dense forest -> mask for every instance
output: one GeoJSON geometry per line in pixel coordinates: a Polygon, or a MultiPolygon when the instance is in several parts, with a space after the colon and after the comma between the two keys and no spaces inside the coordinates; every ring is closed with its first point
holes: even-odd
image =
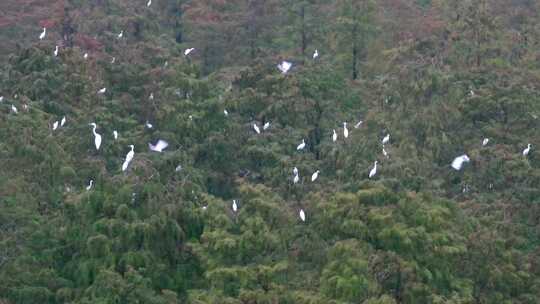
{"type": "Polygon", "coordinates": [[[533,0],[1,0],[0,9],[0,304],[123,303],[254,304],[419,304],[540,304],[540,49],[540,2],[533,0]]]}

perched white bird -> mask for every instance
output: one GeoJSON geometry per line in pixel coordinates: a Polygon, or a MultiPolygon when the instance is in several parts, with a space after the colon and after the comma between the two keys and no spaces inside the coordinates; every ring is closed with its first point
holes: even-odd
{"type": "Polygon", "coordinates": [[[295,184],[299,182],[299,176],[297,173],[295,176],[294,174],[293,183],[294,184],[295,184]]]}
{"type": "Polygon", "coordinates": [[[105,94],[107,89],[105,87],[101,89],[96,93],[101,94],[105,94]]]}
{"type": "Polygon", "coordinates": [[[150,142],[148,145],[151,151],[159,152],[163,152],[163,150],[167,148],[169,144],[166,141],[159,139],[157,143],[154,145],[153,146],[150,142]]]}
{"type": "Polygon", "coordinates": [[[113,132],[113,136],[116,141],[118,138],[118,133],[115,129],[113,132]]]}
{"type": "Polygon", "coordinates": [[[313,182],[317,179],[320,172],[318,169],[317,171],[312,174],[311,181],[313,182]]]}
{"type": "Polygon", "coordinates": [[[129,145],[129,146],[131,149],[126,156],[125,160],[122,166],[122,171],[126,171],[127,167],[128,167],[130,162],[131,162],[134,156],[134,145],[129,145]]]}
{"type": "Polygon", "coordinates": [[[228,116],[229,113],[228,112],[225,108],[223,112],[225,116],[228,116]]]}
{"type": "Polygon", "coordinates": [[[179,165],[175,168],[175,172],[180,172],[182,170],[182,166],[180,165],[179,165]]]}
{"type": "Polygon", "coordinates": [[[283,73],[281,74],[286,74],[290,69],[292,67],[292,63],[291,63],[287,61],[283,61],[276,67],[283,73]]]}
{"type": "Polygon", "coordinates": [[[121,31],[118,35],[118,36],[116,37],[121,38],[123,37],[123,33],[124,33],[122,29],[121,31]]]}
{"type": "Polygon", "coordinates": [[[233,201],[232,208],[234,212],[237,212],[238,208],[236,201],[236,200],[233,199],[233,201]]]}
{"type": "Polygon", "coordinates": [[[384,145],[389,142],[390,138],[390,134],[388,134],[383,138],[382,143],[384,145]]]}
{"type": "Polygon", "coordinates": [[[363,121],[360,121],[356,124],[355,124],[354,128],[357,129],[362,125],[363,121]]]}
{"type": "Polygon", "coordinates": [[[383,144],[382,151],[382,152],[385,157],[389,158],[388,153],[385,149],[384,145],[383,144]]]}
{"type": "Polygon", "coordinates": [[[204,205],[206,206],[202,206],[202,210],[207,210],[208,206],[204,205]]]}
{"type": "Polygon", "coordinates": [[[369,174],[369,178],[371,178],[375,176],[377,172],[377,167],[378,161],[375,161],[374,164],[373,168],[370,170],[369,174]]]}
{"type": "Polygon", "coordinates": [[[18,113],[18,111],[16,107],[12,104],[11,107],[11,111],[16,114],[18,113]]]}
{"type": "Polygon", "coordinates": [[[301,143],[297,146],[297,150],[303,150],[305,148],[306,144],[304,139],[302,139],[302,143],[301,143]]]}
{"type": "Polygon", "coordinates": [[[102,139],[101,135],[96,132],[97,125],[95,124],[97,123],[90,123],[89,126],[90,124],[93,128],[92,132],[93,132],[95,139],[95,146],[97,150],[99,150],[102,140],[102,139]]]}
{"type": "Polygon", "coordinates": [[[255,124],[253,124],[253,128],[257,134],[260,134],[260,130],[258,126],[255,124]]]}
{"type": "Polygon", "coordinates": [[[149,100],[153,100],[154,98],[154,96],[153,91],[149,96],[149,100]]]}
{"type": "Polygon", "coordinates": [[[302,208],[299,212],[299,216],[302,221],[305,222],[306,218],[305,213],[303,209],[302,208]]]}
{"type": "Polygon", "coordinates": [[[343,122],[343,126],[344,130],[343,128],[344,137],[347,138],[348,138],[348,134],[347,123],[345,122],[343,122]]]}
{"type": "Polygon", "coordinates": [[[0,96],[0,103],[2,103],[4,99],[4,96],[0,96]]]}
{"type": "Polygon", "coordinates": [[[149,0],[146,5],[148,7],[150,7],[152,3],[152,0],[149,0]]]}
{"type": "Polygon", "coordinates": [[[316,59],[319,55],[318,50],[316,49],[313,55],[313,59],[316,59]]]}
{"type": "Polygon", "coordinates": [[[65,125],[66,121],[66,117],[64,115],[63,118],[61,120],[60,125],[61,127],[65,125]]]}
{"type": "Polygon", "coordinates": [[[529,144],[528,143],[527,148],[524,149],[522,153],[524,155],[522,156],[527,156],[529,153],[531,148],[531,144],[529,144]]]}
{"type": "Polygon", "coordinates": [[[112,57],[111,62],[111,64],[114,64],[116,60],[116,58],[114,57],[112,57]]]}
{"type": "Polygon", "coordinates": [[[85,53],[83,56],[84,59],[87,59],[88,57],[88,53],[85,53]]]}
{"type": "Polygon", "coordinates": [[[484,138],[482,144],[482,146],[486,146],[489,142],[489,139],[488,138],[484,138]]]}
{"type": "Polygon", "coordinates": [[[44,27],[42,32],[39,37],[40,40],[43,40],[45,38],[46,34],[46,28],[44,27]]]}
{"type": "Polygon", "coordinates": [[[57,57],[59,52],[59,47],[57,44],[54,51],[54,56],[57,57]]]}
{"type": "Polygon", "coordinates": [[[298,175],[299,173],[298,169],[296,168],[298,167],[294,167],[293,170],[293,175],[298,175]]]}
{"type": "Polygon", "coordinates": [[[457,157],[452,161],[451,166],[454,169],[459,171],[462,167],[463,163],[467,162],[471,162],[470,161],[469,157],[465,154],[462,155],[457,157]]]}
{"type": "Polygon", "coordinates": [[[53,124],[53,128],[52,126],[53,131],[57,129],[59,124],[58,120],[57,122],[56,120],[53,124]]]}
{"type": "Polygon", "coordinates": [[[333,142],[336,142],[338,137],[338,135],[335,130],[336,129],[333,129],[333,133],[332,138],[333,142]]]}
{"type": "Polygon", "coordinates": [[[266,122],[263,126],[263,130],[267,130],[270,126],[270,122],[266,122]]]}
{"type": "Polygon", "coordinates": [[[148,121],[146,121],[145,126],[150,129],[154,128],[153,127],[153,125],[148,121]]]}
{"type": "Polygon", "coordinates": [[[195,50],[195,48],[189,48],[184,51],[184,55],[187,56],[195,50]]]}
{"type": "Polygon", "coordinates": [[[91,179],[88,186],[86,188],[87,192],[88,191],[92,188],[93,184],[94,181],[91,179]]]}
{"type": "Polygon", "coordinates": [[[23,109],[27,111],[29,107],[28,106],[27,104],[24,104],[22,105],[23,109]]]}

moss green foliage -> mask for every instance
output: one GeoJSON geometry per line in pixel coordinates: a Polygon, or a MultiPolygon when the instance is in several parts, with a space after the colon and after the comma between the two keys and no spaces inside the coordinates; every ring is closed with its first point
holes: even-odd
{"type": "Polygon", "coordinates": [[[0,303],[85,303],[346,304],[406,304],[540,303],[540,170],[538,120],[540,115],[539,6],[535,1],[377,1],[373,0],[157,1],[148,9],[143,1],[65,1],[64,12],[51,11],[49,36],[40,42],[38,21],[0,32],[0,36],[20,39],[18,47],[3,47],[0,80],[0,198],[0,303]],[[453,158],[466,152],[472,160],[459,172],[449,167],[453,158]],[[162,138],[170,144],[163,154],[149,151],[148,143],[162,138]],[[89,122],[96,122],[104,143],[96,152],[89,122]],[[126,172],[119,170],[131,144],[135,145],[135,157],[126,172]],[[283,76],[275,66],[283,58],[294,63],[290,72],[283,76]],[[270,128],[256,135],[251,125],[271,122],[270,128]],[[385,147],[389,157],[382,155],[381,139],[389,133],[392,139],[385,147]],[[67,124],[53,132],[52,123],[66,115],[67,124]],[[368,173],[376,159],[379,163],[377,175],[369,180],[368,173]],[[292,167],[298,167],[301,181],[293,185],[292,167]],[[58,58],[51,55],[56,42],[63,41],[58,58]],[[350,137],[344,140],[342,122],[348,122],[350,137]],[[533,146],[527,158],[520,153],[530,142],[533,146]],[[295,149],[303,138],[308,145],[302,152],[295,149]],[[182,51],[193,46],[196,50],[186,58],[182,51]],[[311,183],[311,174],[320,169],[319,179],[311,183]],[[331,142],[333,128],[339,135],[338,142],[331,142]],[[306,222],[299,220],[299,210],[305,210],[306,222]],[[313,50],[319,49],[320,57],[312,61],[313,50]],[[238,212],[232,210],[232,200],[237,200],[238,212]],[[106,86],[107,94],[95,93],[106,86]],[[20,113],[11,113],[12,103],[20,113]],[[90,178],[94,188],[86,190],[90,178]],[[124,29],[123,39],[115,37],[124,29]]]}

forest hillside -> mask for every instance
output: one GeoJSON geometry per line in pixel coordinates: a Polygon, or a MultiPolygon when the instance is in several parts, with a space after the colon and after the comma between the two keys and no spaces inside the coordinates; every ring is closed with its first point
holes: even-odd
{"type": "Polygon", "coordinates": [[[0,9],[0,304],[118,303],[313,304],[539,304],[540,299],[540,2],[529,0],[1,0],[0,9]]]}

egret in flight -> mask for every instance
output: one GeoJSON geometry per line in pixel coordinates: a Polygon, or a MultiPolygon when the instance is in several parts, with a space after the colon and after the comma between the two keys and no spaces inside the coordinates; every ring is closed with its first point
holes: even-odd
{"type": "Polygon", "coordinates": [[[184,51],[184,55],[187,56],[195,50],[195,48],[189,48],[184,51]]]}
{"type": "Polygon", "coordinates": [[[266,122],[263,126],[263,130],[267,130],[270,126],[270,122],[266,122]]]}
{"type": "Polygon", "coordinates": [[[118,133],[115,129],[113,132],[113,136],[116,141],[118,138],[118,133]]]}
{"type": "Polygon", "coordinates": [[[94,181],[91,179],[88,186],[86,188],[87,192],[88,191],[92,188],[93,184],[94,181]]]}
{"type": "Polygon", "coordinates": [[[105,94],[107,89],[105,87],[103,88],[99,90],[98,89],[98,94],[105,94]]]}
{"type": "Polygon", "coordinates": [[[58,128],[59,122],[57,121],[56,120],[53,124],[52,130],[54,131],[55,130],[58,128]]]}
{"type": "Polygon", "coordinates": [[[527,156],[529,153],[531,148],[531,144],[529,144],[528,143],[527,148],[524,149],[522,153],[524,155],[522,156],[527,156]]]}
{"type": "Polygon", "coordinates": [[[157,143],[154,145],[153,146],[150,142],[148,145],[151,151],[158,152],[163,152],[163,150],[167,148],[169,144],[166,141],[159,139],[157,143]]]}
{"type": "Polygon", "coordinates": [[[313,59],[317,59],[315,58],[319,57],[319,53],[317,49],[316,49],[313,55],[313,59]]]}
{"type": "Polygon", "coordinates": [[[390,138],[390,134],[388,134],[383,138],[382,143],[384,145],[389,142],[390,138]]]}
{"type": "Polygon", "coordinates": [[[305,222],[306,218],[305,213],[303,209],[302,208],[299,212],[299,216],[302,221],[305,222]]]}
{"type": "Polygon", "coordinates": [[[253,128],[257,134],[260,134],[260,130],[258,126],[255,124],[253,124],[253,128]]]}
{"type": "Polygon", "coordinates": [[[290,69],[292,67],[292,63],[291,63],[287,61],[283,61],[276,67],[283,73],[281,74],[286,74],[290,69]]]}
{"type": "Polygon", "coordinates": [[[347,127],[347,123],[345,122],[343,122],[343,126],[344,130],[343,129],[344,137],[347,138],[348,138],[348,134],[349,134],[347,127]]]}
{"type": "Polygon", "coordinates": [[[460,170],[465,162],[470,162],[470,161],[469,157],[465,154],[462,155],[457,157],[452,161],[451,166],[454,169],[458,171],[460,170]]]}
{"type": "Polygon", "coordinates": [[[60,125],[62,128],[65,124],[66,122],[66,118],[64,115],[62,119],[61,120],[60,125]]]}
{"type": "Polygon", "coordinates": [[[333,133],[332,138],[333,142],[336,142],[338,137],[338,135],[335,130],[336,129],[333,129],[333,133]]]}
{"type": "Polygon", "coordinates": [[[97,123],[90,123],[89,126],[90,124],[93,128],[92,132],[93,132],[95,139],[95,141],[94,139],[96,149],[99,150],[102,140],[102,139],[101,135],[96,132],[97,125],[95,124],[97,123]]]}
{"type": "Polygon", "coordinates": [[[44,27],[42,32],[39,37],[40,40],[43,40],[45,38],[46,34],[46,28],[44,27]]]}
{"type": "Polygon", "coordinates": [[[311,181],[313,182],[317,179],[320,172],[318,169],[317,171],[312,174],[311,181]]]}
{"type": "Polygon", "coordinates": [[[488,138],[484,138],[482,144],[482,146],[486,146],[489,142],[489,139],[488,138]]]}
{"type": "Polygon", "coordinates": [[[376,175],[377,171],[377,167],[378,161],[375,161],[374,164],[373,168],[371,169],[369,173],[369,177],[370,179],[376,175]]]}
{"type": "Polygon", "coordinates": [[[302,143],[301,143],[297,146],[297,150],[299,151],[304,149],[306,145],[305,141],[306,140],[302,139],[302,143]]]}
{"type": "Polygon", "coordinates": [[[54,51],[54,56],[57,57],[59,52],[59,47],[57,44],[54,51]]]}
{"type": "Polygon", "coordinates": [[[122,171],[126,171],[126,170],[128,167],[134,156],[134,145],[129,145],[129,146],[131,149],[126,156],[125,160],[122,166],[122,171]]]}
{"type": "Polygon", "coordinates": [[[234,212],[237,212],[238,208],[237,204],[235,199],[233,199],[233,201],[232,208],[234,212]]]}

